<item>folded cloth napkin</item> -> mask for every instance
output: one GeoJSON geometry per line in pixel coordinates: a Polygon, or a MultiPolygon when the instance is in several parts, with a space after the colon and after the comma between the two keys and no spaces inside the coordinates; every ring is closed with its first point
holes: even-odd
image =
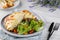
{"type": "Polygon", "coordinates": [[[22,38],[17,38],[10,36],[2,31],[1,29],[0,32],[0,39],[5,40],[40,40],[40,35],[34,37],[22,38]]]}

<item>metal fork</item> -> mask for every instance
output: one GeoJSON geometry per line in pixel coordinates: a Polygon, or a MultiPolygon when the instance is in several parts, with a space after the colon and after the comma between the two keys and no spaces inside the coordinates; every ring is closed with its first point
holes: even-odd
{"type": "Polygon", "coordinates": [[[55,26],[54,26],[52,31],[48,37],[48,39],[46,40],[49,40],[52,35],[54,32],[55,31],[57,31],[60,25],[59,23],[56,23],[55,26]]]}
{"type": "Polygon", "coordinates": [[[59,23],[56,23],[56,24],[53,29],[51,33],[52,35],[54,31],[57,31],[60,25],[59,23]]]}

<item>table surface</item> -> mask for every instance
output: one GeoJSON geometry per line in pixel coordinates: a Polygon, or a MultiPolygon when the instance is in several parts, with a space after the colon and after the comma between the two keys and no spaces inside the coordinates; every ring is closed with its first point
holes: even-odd
{"type": "MultiPolygon", "coordinates": [[[[45,13],[44,15],[40,13],[40,10],[39,7],[35,7],[35,9],[34,8],[33,9],[31,9],[27,6],[32,5],[30,3],[26,2],[27,0],[23,1],[23,0],[21,0],[21,3],[22,5],[12,10],[7,10],[7,11],[6,10],[0,10],[0,30],[1,30],[1,21],[3,17],[5,16],[14,10],[16,11],[16,10],[20,10],[21,9],[22,10],[22,9],[29,9],[33,11],[38,12],[39,16],[41,16],[45,18],[47,22],[51,22],[54,21],[54,22],[59,22],[60,23],[60,19],[59,18],[54,18],[54,17],[52,18],[50,17],[47,19],[47,17],[45,13]],[[39,13],[40,13],[40,14],[39,13]],[[57,21],[58,20],[58,21],[57,21]]],[[[60,39],[60,31],[59,30],[54,32],[54,34],[52,35],[52,37],[50,38],[50,40],[59,40],[60,39]]],[[[46,40],[47,37],[46,35],[47,35],[48,32],[47,32],[47,30],[50,24],[47,25],[48,27],[43,31],[43,34],[42,34],[41,40],[46,40]],[[44,36],[43,36],[44,35],[44,36]]]]}

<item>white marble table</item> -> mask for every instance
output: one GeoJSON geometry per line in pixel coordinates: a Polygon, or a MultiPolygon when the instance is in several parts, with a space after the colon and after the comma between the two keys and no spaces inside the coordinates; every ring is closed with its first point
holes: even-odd
{"type": "MultiPolygon", "coordinates": [[[[42,15],[44,14],[41,14],[39,10],[40,10],[39,7],[37,7],[32,11],[36,11],[38,15],[44,18],[46,18],[44,19],[48,21],[46,22],[53,22],[51,21],[57,22],[59,22],[60,24],[60,19],[58,18],[55,19],[53,16],[53,18],[49,17],[48,20],[46,14],[42,15]],[[59,21],[57,21],[57,20],[58,20],[59,21]]],[[[25,1],[27,0],[21,0],[22,2],[22,6],[20,8],[20,6],[13,10],[22,9],[22,8],[25,9],[30,9],[28,6],[31,4],[25,1]]],[[[3,11],[5,10],[0,10],[0,31],[1,29],[1,20],[4,16],[8,14],[12,11],[14,10],[3,11]]],[[[60,31],[56,31],[52,36],[50,40],[58,40],[60,39],[60,32],[59,34],[60,31]],[[55,38],[56,38],[57,39],[55,39],[55,38]]],[[[48,24],[47,27],[43,32],[42,37],[41,35],[41,40],[46,40],[48,32],[47,31],[50,24],[48,24]],[[43,35],[44,35],[44,36],[43,37],[43,35]]]]}

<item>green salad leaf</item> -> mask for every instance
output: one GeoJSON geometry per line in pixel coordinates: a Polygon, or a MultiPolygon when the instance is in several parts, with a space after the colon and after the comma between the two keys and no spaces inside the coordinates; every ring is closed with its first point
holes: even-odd
{"type": "Polygon", "coordinates": [[[27,33],[27,35],[29,31],[32,30],[37,31],[35,32],[39,31],[39,30],[43,25],[43,21],[41,20],[37,21],[33,19],[29,20],[31,21],[23,21],[19,24],[17,29],[18,33],[19,34],[23,34],[27,33]]]}

